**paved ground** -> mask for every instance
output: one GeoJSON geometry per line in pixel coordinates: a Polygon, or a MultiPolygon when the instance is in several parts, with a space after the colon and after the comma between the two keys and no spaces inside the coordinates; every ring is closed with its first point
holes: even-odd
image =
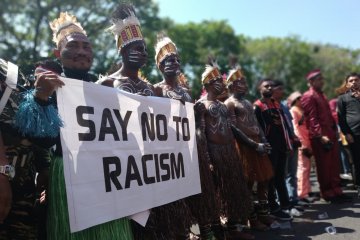
{"type": "MultiPolygon", "coordinates": [[[[325,202],[322,200],[315,202],[305,209],[305,211],[302,216],[293,218],[295,219],[291,222],[278,222],[286,229],[277,229],[264,232],[252,232],[255,236],[257,240],[338,240],[360,240],[360,199],[356,197],[356,192],[350,184],[344,185],[344,191],[345,193],[354,197],[353,202],[342,204],[332,204],[325,202]],[[336,234],[327,233],[325,228],[334,226],[336,230],[336,234]],[[324,215],[324,213],[329,216],[325,219],[319,219],[319,215],[324,215]]],[[[312,173],[312,188],[314,192],[318,192],[319,188],[314,173],[312,173]]],[[[195,233],[198,233],[198,228],[194,226],[192,229],[195,233]]]]}
{"type": "MultiPolygon", "coordinates": [[[[356,196],[356,191],[353,190],[351,185],[347,184],[344,190],[347,194],[354,196],[354,202],[342,204],[332,204],[322,201],[318,201],[308,207],[301,217],[295,217],[293,221],[290,224],[290,229],[284,229],[272,230],[268,232],[256,232],[255,235],[257,240],[280,240],[287,239],[306,240],[310,239],[317,240],[338,240],[342,239],[351,240],[360,240],[360,200],[356,196]],[[336,227],[336,234],[333,235],[326,232],[325,228],[330,226],[336,227]],[[320,220],[318,216],[327,212],[328,218],[320,220]]],[[[314,184],[313,189],[318,190],[317,182],[313,181],[314,184]]],[[[286,222],[281,223],[286,227],[286,222]]],[[[313,177],[312,180],[316,180],[313,177]]]]}

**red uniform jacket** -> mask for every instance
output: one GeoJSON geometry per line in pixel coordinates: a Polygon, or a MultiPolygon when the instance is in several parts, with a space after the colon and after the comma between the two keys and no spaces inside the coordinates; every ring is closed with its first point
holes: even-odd
{"type": "Polygon", "coordinates": [[[334,134],[336,129],[336,124],[332,116],[331,112],[326,96],[321,92],[317,91],[311,88],[304,93],[301,99],[301,103],[303,108],[306,121],[307,125],[309,129],[309,136],[311,139],[320,137],[324,135],[328,137],[333,141],[334,134]]]}

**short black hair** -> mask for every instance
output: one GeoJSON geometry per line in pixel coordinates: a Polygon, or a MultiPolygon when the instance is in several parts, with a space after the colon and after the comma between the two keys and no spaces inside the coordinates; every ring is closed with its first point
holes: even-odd
{"type": "Polygon", "coordinates": [[[272,82],[274,81],[270,78],[263,78],[265,79],[261,79],[257,82],[256,87],[256,88],[259,92],[260,88],[260,87],[263,83],[264,82],[272,82]]]}
{"type": "Polygon", "coordinates": [[[60,75],[63,71],[62,67],[58,61],[57,63],[57,60],[49,58],[46,58],[42,60],[36,63],[35,62],[35,67],[43,67],[55,73],[60,75]]]}
{"type": "Polygon", "coordinates": [[[349,74],[348,74],[345,79],[346,84],[347,83],[350,77],[360,77],[360,75],[358,73],[354,72],[353,72],[349,74]]]}
{"type": "Polygon", "coordinates": [[[284,82],[283,82],[279,80],[273,80],[273,87],[284,86],[284,82]]]}

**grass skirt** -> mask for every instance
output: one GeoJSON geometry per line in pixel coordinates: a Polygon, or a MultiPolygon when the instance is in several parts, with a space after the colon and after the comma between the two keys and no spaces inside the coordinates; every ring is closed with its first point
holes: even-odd
{"type": "Polygon", "coordinates": [[[89,240],[91,239],[98,240],[102,239],[111,240],[119,239],[124,240],[132,240],[133,237],[128,218],[123,218],[92,227],[78,232],[72,233],[70,231],[70,227],[68,213],[63,164],[63,158],[57,157],[52,160],[50,170],[50,177],[48,197],[48,221],[47,225],[48,231],[48,239],[51,240],[57,239],[62,240],[89,240]]]}
{"type": "Polygon", "coordinates": [[[208,146],[210,157],[214,167],[215,184],[218,194],[221,198],[221,209],[223,214],[231,221],[245,220],[249,217],[252,210],[251,203],[251,196],[248,190],[246,181],[245,180],[241,164],[239,157],[239,153],[234,144],[221,145],[208,143],[208,146]]]}
{"type": "MultiPolygon", "coordinates": [[[[271,179],[273,175],[273,169],[270,160],[267,155],[262,155],[257,152],[252,148],[244,144],[237,143],[240,155],[240,159],[244,172],[245,177],[248,181],[253,182],[260,182],[267,181],[271,179]]],[[[258,142],[260,139],[251,138],[258,142]]]]}
{"type": "Polygon", "coordinates": [[[190,197],[186,199],[191,209],[195,222],[199,223],[199,225],[205,225],[210,223],[214,221],[219,218],[220,214],[219,208],[220,202],[220,197],[217,192],[214,184],[214,180],[212,172],[210,170],[210,160],[205,137],[200,131],[197,131],[197,144],[198,154],[199,168],[201,184],[201,193],[190,197]]]}
{"type": "Polygon", "coordinates": [[[147,224],[145,228],[147,228],[140,231],[144,234],[140,235],[138,230],[135,234],[135,239],[143,240],[144,239],[164,240],[173,239],[185,239],[188,232],[190,228],[192,223],[191,212],[185,200],[182,199],[177,201],[170,203],[151,209],[151,213],[147,224]]]}

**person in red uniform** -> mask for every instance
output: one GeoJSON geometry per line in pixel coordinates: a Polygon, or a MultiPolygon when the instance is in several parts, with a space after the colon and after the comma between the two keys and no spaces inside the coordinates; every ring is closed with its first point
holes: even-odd
{"type": "Polygon", "coordinates": [[[309,135],[312,149],[314,149],[313,154],[315,158],[318,181],[320,185],[320,191],[321,195],[324,200],[336,203],[351,200],[348,196],[344,195],[341,188],[339,175],[340,171],[339,148],[337,141],[336,130],[337,132],[336,124],[332,116],[330,108],[326,97],[322,90],[324,83],[320,69],[315,69],[307,74],[306,78],[309,84],[309,90],[304,93],[301,99],[301,103],[303,107],[305,119],[309,130],[309,135]]]}

